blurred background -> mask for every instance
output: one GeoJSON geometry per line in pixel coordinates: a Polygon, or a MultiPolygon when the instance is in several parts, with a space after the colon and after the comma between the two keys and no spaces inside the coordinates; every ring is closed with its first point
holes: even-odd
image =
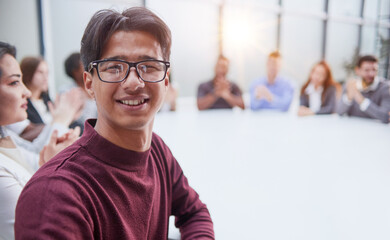
{"type": "MultiPolygon", "coordinates": [[[[246,96],[253,80],[266,74],[267,55],[272,51],[279,50],[283,57],[282,74],[294,82],[297,102],[300,88],[307,80],[311,67],[323,58],[328,61],[336,81],[343,82],[352,74],[358,55],[371,54],[379,58],[379,75],[390,79],[390,0],[143,0],[0,0],[0,40],[16,45],[18,61],[27,56],[43,55],[49,65],[49,92],[53,95],[72,81],[65,73],[64,61],[72,53],[80,50],[80,41],[87,23],[96,11],[106,8],[112,8],[120,11],[131,6],[147,6],[165,21],[172,31],[171,78],[185,107],[174,113],[157,114],[154,129],[171,148],[193,186],[208,205],[215,224],[215,232],[219,239],[280,239],[360,240],[371,239],[390,240],[390,195],[389,126],[368,119],[342,118],[335,115],[300,118],[296,115],[298,104],[293,102],[290,108],[292,114],[244,111],[186,111],[196,108],[196,96],[198,85],[213,78],[217,55],[222,54],[230,59],[229,79],[239,85],[246,96]]],[[[179,233],[171,226],[173,239],[180,239],[179,233]]]]}
{"type": "Polygon", "coordinates": [[[221,52],[231,60],[229,79],[239,85],[244,92],[248,91],[250,83],[257,77],[265,75],[265,64],[268,53],[279,49],[283,58],[282,74],[292,79],[299,88],[307,78],[311,67],[319,60],[325,59],[329,62],[336,80],[342,83],[351,74],[357,54],[375,54],[380,60],[380,75],[389,79],[390,19],[390,0],[248,0],[106,0],[0,0],[0,40],[16,45],[18,52],[17,56],[18,60],[30,55],[43,55],[49,64],[50,74],[50,93],[54,94],[62,86],[71,81],[66,75],[64,69],[64,61],[69,54],[80,49],[80,41],[84,30],[91,16],[99,9],[110,8],[120,10],[132,6],[146,6],[159,15],[171,28],[173,39],[171,60],[172,70],[172,78],[179,90],[179,97],[194,97],[199,83],[213,78],[215,62],[221,52]]]}

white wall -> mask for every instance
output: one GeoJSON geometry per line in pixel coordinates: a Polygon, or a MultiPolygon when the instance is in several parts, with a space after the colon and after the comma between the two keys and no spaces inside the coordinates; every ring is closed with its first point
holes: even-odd
{"type": "Polygon", "coordinates": [[[40,51],[39,46],[39,35],[38,20],[36,2],[35,0],[0,0],[0,41],[7,42],[17,47],[17,59],[20,61],[24,56],[39,55],[40,51]]]}
{"type": "Polygon", "coordinates": [[[128,7],[135,6],[140,6],[142,2],[139,0],[126,1],[122,0],[113,0],[109,1],[99,0],[59,0],[51,1],[49,0],[44,2],[48,10],[46,16],[44,16],[46,25],[48,24],[46,29],[49,33],[46,40],[47,50],[47,56],[52,59],[46,59],[52,64],[50,69],[54,69],[53,77],[54,77],[57,90],[72,81],[65,73],[64,64],[65,59],[72,53],[80,51],[80,42],[86,26],[95,12],[102,9],[112,8],[120,11],[128,7]]]}
{"type": "MultiPolygon", "coordinates": [[[[148,0],[145,5],[158,14],[168,25],[172,32],[173,41],[171,61],[174,82],[179,85],[179,96],[196,96],[198,85],[213,78],[215,64],[219,53],[218,44],[218,24],[219,12],[218,8],[220,1],[216,0],[148,0]]],[[[229,79],[239,85],[243,91],[247,91],[251,82],[258,77],[265,74],[265,63],[267,55],[276,48],[276,14],[259,11],[259,3],[253,4],[229,1],[226,5],[223,15],[224,22],[223,31],[224,38],[223,53],[230,61],[229,79]],[[239,37],[242,33],[246,36],[239,37]]],[[[266,4],[273,5],[269,0],[266,4]]]]}
{"type": "Polygon", "coordinates": [[[208,81],[213,78],[215,61],[218,55],[218,5],[216,1],[204,1],[188,0],[184,1],[178,0],[148,0],[146,6],[153,11],[165,21],[171,30],[172,34],[172,45],[171,62],[172,80],[178,87],[180,96],[195,96],[200,82],[208,81]]]}

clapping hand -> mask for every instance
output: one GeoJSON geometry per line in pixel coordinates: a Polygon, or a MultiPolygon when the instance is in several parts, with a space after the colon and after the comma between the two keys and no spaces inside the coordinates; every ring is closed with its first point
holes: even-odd
{"type": "Polygon", "coordinates": [[[364,99],[363,95],[360,92],[357,87],[357,80],[353,79],[351,79],[346,82],[346,93],[349,101],[355,100],[358,104],[361,104],[364,99]]]}
{"type": "Polygon", "coordinates": [[[79,117],[81,113],[84,106],[84,100],[83,93],[77,88],[71,90],[68,92],[58,95],[54,103],[49,102],[49,108],[51,115],[52,113],[53,121],[54,122],[60,123],[68,127],[71,122],[79,117]]]}
{"type": "Polygon", "coordinates": [[[255,94],[256,98],[259,99],[264,99],[268,101],[268,102],[272,102],[273,98],[273,96],[272,94],[265,86],[261,85],[261,86],[256,87],[255,94]]]}
{"type": "Polygon", "coordinates": [[[80,134],[80,129],[81,128],[77,127],[75,129],[71,129],[66,133],[58,138],[58,131],[54,130],[51,136],[48,144],[44,146],[40,153],[39,165],[42,166],[43,164],[47,162],[58,153],[70,145],[78,139],[80,134]]]}
{"type": "Polygon", "coordinates": [[[231,85],[230,87],[230,82],[225,79],[225,77],[218,77],[216,78],[215,87],[215,95],[222,98],[227,98],[229,95],[230,97],[230,91],[231,85]]]}

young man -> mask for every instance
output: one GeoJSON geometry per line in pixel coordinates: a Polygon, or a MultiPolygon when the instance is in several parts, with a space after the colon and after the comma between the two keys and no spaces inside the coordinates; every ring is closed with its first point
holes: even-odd
{"type": "Polygon", "coordinates": [[[228,72],[229,66],[229,60],[223,56],[219,56],[215,68],[215,76],[213,80],[200,84],[198,88],[197,99],[197,105],[199,110],[216,109],[230,109],[237,106],[242,109],[245,109],[244,101],[243,100],[241,91],[237,85],[229,81],[226,77],[228,72]]]}
{"type": "Polygon", "coordinates": [[[288,111],[293,97],[294,89],[290,81],[278,75],[281,67],[281,55],[277,52],[273,52],[269,54],[267,62],[267,76],[258,79],[254,81],[251,85],[250,90],[251,108],[252,110],[269,109],[273,109],[283,111],[288,111]]]}
{"type": "Polygon", "coordinates": [[[96,100],[98,111],[98,119],[86,122],[83,136],[74,144],[58,155],[35,174],[24,190],[19,200],[16,212],[15,234],[18,239],[167,239],[169,215],[176,215],[176,226],[180,229],[182,239],[214,239],[213,225],[207,208],[200,200],[198,195],[189,185],[179,165],[168,148],[158,136],[152,132],[154,117],[161,106],[168,87],[169,63],[171,40],[170,30],[162,20],[145,8],[130,8],[121,13],[111,10],[103,10],[96,13],[89,22],[81,42],[81,57],[85,68],[84,79],[86,90],[96,100]]]}
{"type": "Polygon", "coordinates": [[[384,123],[389,123],[390,99],[389,83],[383,79],[382,79],[377,76],[378,70],[378,60],[373,56],[367,55],[360,58],[358,61],[355,71],[359,79],[352,79],[346,82],[341,100],[339,102],[337,112],[341,115],[346,114],[349,116],[378,119],[384,123]]]}

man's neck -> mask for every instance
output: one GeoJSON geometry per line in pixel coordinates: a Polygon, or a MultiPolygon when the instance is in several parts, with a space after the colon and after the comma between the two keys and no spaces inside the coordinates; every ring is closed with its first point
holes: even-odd
{"type": "Polygon", "coordinates": [[[267,80],[269,84],[274,84],[276,79],[276,76],[278,75],[267,75],[267,80]]]}
{"type": "Polygon", "coordinates": [[[377,78],[379,77],[375,77],[371,82],[367,82],[366,80],[362,78],[361,80],[361,84],[362,90],[367,90],[369,88],[375,88],[375,87],[377,84],[378,79],[377,78]]]}
{"type": "Polygon", "coordinates": [[[369,87],[373,82],[369,84],[365,82],[367,81],[363,80],[362,81],[362,85],[363,89],[365,89],[369,87]]]}
{"type": "Polygon", "coordinates": [[[153,120],[150,125],[142,129],[137,130],[117,129],[111,125],[106,123],[101,122],[100,123],[98,119],[95,126],[97,133],[109,141],[116,145],[125,149],[134,151],[139,152],[143,152],[147,151],[150,147],[152,138],[152,134],[153,120]]]}

